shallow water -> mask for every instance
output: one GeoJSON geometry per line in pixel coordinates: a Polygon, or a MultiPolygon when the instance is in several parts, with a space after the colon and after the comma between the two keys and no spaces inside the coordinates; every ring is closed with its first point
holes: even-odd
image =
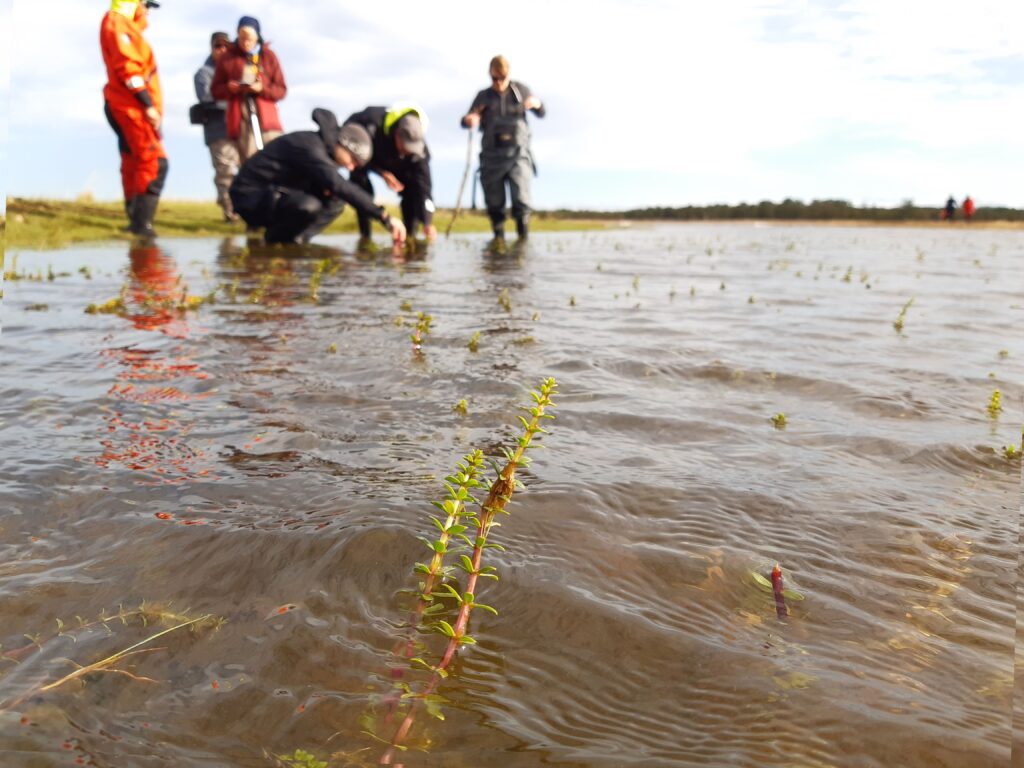
{"type": "MultiPolygon", "coordinates": [[[[495,257],[473,236],[436,243],[424,259],[405,263],[353,253],[354,237],[338,237],[287,260],[234,242],[166,240],[148,251],[121,244],[15,254],[21,279],[4,283],[0,430],[0,764],[16,766],[261,766],[301,748],[339,765],[375,765],[384,747],[362,732],[396,665],[392,651],[409,614],[398,591],[409,588],[443,478],[472,446],[497,456],[529,391],[548,375],[560,382],[557,416],[497,535],[507,551],[488,555],[502,577],[478,595],[501,615],[474,614],[474,637],[444,685],[444,722],[420,713],[402,761],[408,766],[992,766],[1010,763],[1020,462],[1005,459],[1001,447],[1020,441],[1024,362],[1021,236],[997,231],[688,225],[603,233],[539,234],[524,248],[495,257]],[[135,612],[143,602],[151,608],[226,619],[222,627],[173,631],[112,668],[43,692],[41,687],[156,633],[135,612]],[[776,563],[803,600],[789,599],[786,619],[754,578],[776,563]],[[160,308],[161,298],[207,294],[220,287],[213,303],[183,312],[160,308]],[[433,315],[433,328],[417,356],[408,340],[417,310],[433,315]],[[85,306],[115,298],[125,285],[125,313],[85,314],[85,306]],[[1004,408],[994,419],[985,409],[997,388],[1004,408]],[[901,332],[892,324],[911,297],[901,332]]],[[[431,634],[425,655],[442,646],[431,634]]]]}

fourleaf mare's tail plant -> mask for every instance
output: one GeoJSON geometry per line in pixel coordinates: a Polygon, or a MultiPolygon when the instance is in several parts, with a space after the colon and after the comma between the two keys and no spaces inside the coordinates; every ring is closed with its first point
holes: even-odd
{"type": "Polygon", "coordinates": [[[515,490],[523,487],[516,477],[516,471],[529,465],[526,454],[538,434],[546,434],[541,420],[554,418],[548,411],[555,406],[551,398],[558,393],[555,379],[547,378],[537,390],[531,392],[532,404],[526,408],[529,418],[519,416],[522,429],[514,448],[504,448],[505,466],[492,463],[496,476],[489,486],[485,500],[480,504],[470,493],[479,486],[484,467],[483,453],[475,450],[466,455],[454,474],[446,478],[447,498],[434,504],[443,515],[430,518],[440,533],[435,540],[422,539],[432,553],[430,563],[417,563],[414,570],[419,579],[412,631],[435,632],[448,640],[437,661],[432,663],[421,656],[413,657],[417,644],[412,634],[396,648],[396,655],[402,655],[410,665],[427,670],[430,676],[418,686],[398,681],[390,709],[382,724],[390,729],[385,735],[371,734],[388,745],[378,764],[392,766],[397,752],[406,750],[405,743],[421,706],[431,715],[443,719],[439,705],[445,700],[435,691],[447,676],[460,647],[477,642],[468,632],[471,613],[477,608],[497,614],[495,609],[476,600],[479,579],[498,579],[495,567],[483,564],[485,549],[504,549],[488,539],[499,514],[508,514],[506,508],[515,490]],[[448,579],[456,569],[463,571],[466,586],[460,591],[448,579]],[[453,624],[436,616],[458,607],[453,624]],[[459,555],[455,566],[445,566],[444,561],[448,554],[459,555]]]}

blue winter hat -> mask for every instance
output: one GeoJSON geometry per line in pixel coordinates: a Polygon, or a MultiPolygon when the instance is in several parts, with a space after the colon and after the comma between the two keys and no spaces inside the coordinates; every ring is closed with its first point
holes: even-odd
{"type": "Polygon", "coordinates": [[[259,21],[255,17],[249,16],[244,16],[240,18],[238,25],[238,29],[245,27],[250,27],[254,29],[259,37],[262,38],[259,21]]]}

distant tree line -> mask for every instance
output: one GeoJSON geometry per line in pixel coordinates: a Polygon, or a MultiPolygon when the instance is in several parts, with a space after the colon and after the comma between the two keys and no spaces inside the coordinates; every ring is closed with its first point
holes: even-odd
{"type": "MultiPolygon", "coordinates": [[[[855,220],[903,222],[908,221],[935,221],[940,219],[941,206],[920,207],[909,200],[894,208],[872,207],[859,207],[843,200],[815,200],[809,203],[788,198],[780,202],[765,201],[733,205],[719,204],[703,206],[655,207],[615,212],[572,210],[561,209],[549,212],[556,216],[606,219],[671,220],[697,221],[704,220],[855,220]]],[[[973,218],[978,221],[1024,221],[1024,210],[1002,207],[978,207],[973,218]]],[[[958,208],[954,220],[962,220],[962,212],[958,208]]]]}

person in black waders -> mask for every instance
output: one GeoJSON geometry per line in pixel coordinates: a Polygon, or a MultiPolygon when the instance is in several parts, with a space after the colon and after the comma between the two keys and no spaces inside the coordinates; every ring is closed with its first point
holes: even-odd
{"type": "Polygon", "coordinates": [[[352,205],[360,215],[377,220],[389,229],[396,245],[403,244],[406,234],[404,224],[390,217],[383,207],[377,206],[370,195],[339,174],[340,167],[351,172],[370,161],[372,148],[368,134],[358,126],[339,127],[336,116],[327,109],[313,110],[312,119],[319,127],[319,131],[299,131],[286,134],[267,144],[264,149],[245,161],[231,185],[230,194],[233,207],[251,229],[266,227],[265,243],[306,243],[341,214],[346,202],[352,205]]]}
{"type": "Polygon", "coordinates": [[[480,176],[486,205],[496,239],[504,239],[506,183],[509,189],[518,237],[525,238],[528,234],[530,203],[530,181],[536,170],[530,146],[530,132],[526,117],[528,109],[540,118],[546,114],[544,106],[525,84],[510,79],[510,65],[505,56],[494,56],[490,63],[491,87],[481,91],[477,94],[468,112],[462,119],[462,126],[472,130],[479,126],[482,133],[482,146],[480,156],[480,176]]]}
{"type": "Polygon", "coordinates": [[[952,195],[950,195],[947,200],[943,211],[942,218],[947,221],[951,222],[954,220],[955,212],[957,205],[956,201],[952,195]]]}
{"type": "MultiPolygon", "coordinates": [[[[391,107],[369,107],[348,117],[344,124],[359,126],[367,132],[372,141],[372,155],[369,163],[358,168],[350,174],[351,182],[372,196],[373,187],[369,177],[371,171],[381,176],[390,189],[399,194],[402,217],[409,237],[415,237],[421,224],[425,239],[432,241],[436,236],[436,229],[433,223],[432,181],[430,167],[430,154],[424,140],[427,118],[423,110],[414,106],[400,105],[391,107]]],[[[367,217],[360,213],[358,220],[360,235],[366,239],[370,233],[370,223],[367,217]]]]}

